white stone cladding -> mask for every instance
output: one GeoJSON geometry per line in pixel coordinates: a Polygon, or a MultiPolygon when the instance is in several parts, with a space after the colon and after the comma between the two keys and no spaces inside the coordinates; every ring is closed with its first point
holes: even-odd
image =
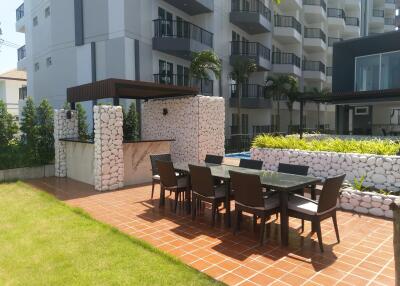
{"type": "Polygon", "coordinates": [[[263,168],[276,171],[279,163],[286,163],[302,165],[306,165],[310,167],[309,174],[316,177],[325,178],[341,174],[346,173],[346,179],[352,182],[356,179],[364,178],[363,186],[392,191],[400,191],[400,156],[385,156],[365,154],[342,153],[328,152],[323,152],[296,150],[263,148],[252,148],[251,153],[252,159],[261,160],[265,163],[263,168]]]}
{"type": "Polygon", "coordinates": [[[67,120],[67,114],[68,110],[60,109],[62,110],[55,110],[54,117],[54,136],[55,158],[55,177],[67,177],[66,148],[66,142],[59,141],[61,139],[78,137],[78,120],[76,111],[71,111],[71,118],[67,120]]]}
{"type": "Polygon", "coordinates": [[[164,100],[151,100],[143,104],[142,119],[142,140],[154,140],[171,139],[175,140],[171,145],[171,152],[173,160],[189,162],[202,162],[207,154],[224,155],[225,135],[224,129],[225,123],[225,105],[223,97],[211,97],[198,95],[200,96],[179,98],[164,100]],[[169,112],[164,115],[165,111],[169,112]]]}
{"type": "Polygon", "coordinates": [[[123,120],[122,107],[118,106],[94,106],[93,110],[94,114],[94,130],[95,136],[94,140],[95,146],[94,172],[95,184],[95,190],[102,191],[114,190],[124,186],[124,170],[123,147],[123,120]]]}

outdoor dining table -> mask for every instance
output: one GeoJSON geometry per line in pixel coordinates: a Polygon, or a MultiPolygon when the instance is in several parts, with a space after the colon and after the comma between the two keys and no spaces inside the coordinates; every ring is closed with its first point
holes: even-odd
{"type": "MultiPolygon", "coordinates": [[[[200,165],[209,167],[213,177],[223,180],[229,185],[230,178],[229,171],[233,171],[258,175],[260,176],[261,183],[265,188],[277,191],[279,192],[280,206],[281,238],[281,243],[286,246],[289,241],[289,228],[288,205],[289,193],[296,190],[307,187],[312,187],[312,193],[315,193],[315,185],[319,183],[320,179],[313,177],[295,175],[265,170],[257,170],[234,166],[228,165],[219,165],[203,163],[201,164],[197,164],[193,163],[193,165],[200,165]]],[[[231,207],[230,209],[231,193],[230,188],[226,188],[225,205],[227,216],[226,214],[225,223],[229,228],[231,224],[231,207]]],[[[189,162],[173,162],[176,171],[180,172],[189,173],[189,162]]]]}

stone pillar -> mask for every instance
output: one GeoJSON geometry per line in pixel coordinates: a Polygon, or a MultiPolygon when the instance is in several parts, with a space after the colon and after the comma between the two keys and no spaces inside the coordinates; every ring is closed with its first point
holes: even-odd
{"type": "Polygon", "coordinates": [[[123,121],[122,108],[119,106],[94,106],[94,111],[95,155],[94,164],[95,168],[94,172],[95,184],[95,190],[102,191],[114,190],[123,187],[124,177],[123,143],[123,121]]]}
{"type": "Polygon", "coordinates": [[[67,115],[68,110],[60,109],[62,110],[55,110],[54,117],[54,126],[55,164],[55,177],[67,177],[66,150],[66,142],[60,141],[60,139],[69,138],[73,138],[78,137],[78,120],[76,111],[71,111],[71,118],[68,120],[67,115]]]}
{"type": "Polygon", "coordinates": [[[400,286],[400,199],[397,199],[391,206],[392,211],[393,209],[393,219],[394,229],[393,238],[394,250],[395,268],[395,272],[396,286],[400,286]]]}

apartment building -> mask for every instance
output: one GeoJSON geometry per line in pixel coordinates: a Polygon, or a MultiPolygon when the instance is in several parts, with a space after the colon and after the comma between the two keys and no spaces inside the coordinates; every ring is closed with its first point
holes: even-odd
{"type": "MultiPolygon", "coordinates": [[[[280,130],[287,131],[289,117],[284,98],[278,106],[277,102],[264,98],[264,85],[267,75],[290,74],[298,78],[302,90],[331,88],[332,62],[332,46],[337,41],[394,29],[395,7],[394,0],[314,0],[282,0],[280,6],[269,0],[83,0],[67,1],[45,0],[27,0],[17,10],[16,30],[26,34],[26,45],[18,51],[18,68],[28,72],[28,94],[34,97],[37,102],[46,97],[57,108],[64,104],[68,87],[108,78],[133,79],[171,84],[198,86],[202,94],[225,97],[227,106],[226,131],[228,136],[234,132],[251,135],[277,129],[277,114],[280,113],[280,130]],[[213,49],[223,61],[223,73],[220,79],[202,80],[188,79],[190,59],[193,52],[213,49]],[[241,110],[242,130],[237,130],[237,100],[235,96],[236,84],[230,79],[231,65],[239,57],[251,58],[257,63],[257,70],[242,89],[241,110]]],[[[335,112],[333,106],[306,104],[304,121],[307,128],[314,129],[318,121],[326,129],[334,129],[335,112]]],[[[294,106],[294,125],[299,123],[299,106],[294,106]]],[[[93,103],[89,102],[85,106],[90,109],[93,103]]]]}
{"type": "Polygon", "coordinates": [[[22,71],[10,70],[10,71],[0,74],[0,99],[5,103],[7,107],[7,111],[11,114],[18,120],[19,110],[18,108],[19,104],[19,100],[26,98],[26,73],[22,71]]]}

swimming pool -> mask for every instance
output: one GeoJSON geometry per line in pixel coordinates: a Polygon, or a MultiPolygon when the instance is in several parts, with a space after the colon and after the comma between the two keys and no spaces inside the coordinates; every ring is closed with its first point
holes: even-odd
{"type": "Polygon", "coordinates": [[[247,159],[250,159],[251,157],[250,151],[248,151],[246,152],[235,153],[227,154],[224,156],[228,158],[247,159]]]}

